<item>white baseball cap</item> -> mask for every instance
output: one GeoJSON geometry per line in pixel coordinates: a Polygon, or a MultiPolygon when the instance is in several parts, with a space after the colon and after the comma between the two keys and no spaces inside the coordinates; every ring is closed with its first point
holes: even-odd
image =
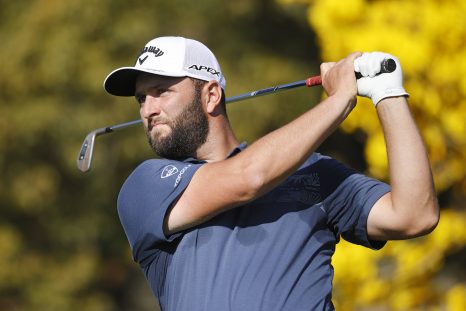
{"type": "Polygon", "coordinates": [[[138,56],[134,67],[124,67],[116,69],[107,76],[104,82],[104,88],[108,93],[118,96],[134,96],[135,92],[135,85],[138,74],[142,72],[171,77],[190,77],[206,81],[216,80],[225,91],[226,81],[223,75],[219,64],[215,56],[205,45],[198,41],[181,37],[174,37],[170,36],[155,38],[147,43],[138,56]]]}

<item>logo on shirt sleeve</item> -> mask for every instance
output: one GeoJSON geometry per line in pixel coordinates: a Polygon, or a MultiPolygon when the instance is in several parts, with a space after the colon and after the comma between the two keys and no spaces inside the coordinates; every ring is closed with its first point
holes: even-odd
{"type": "Polygon", "coordinates": [[[180,171],[180,172],[177,177],[175,182],[174,187],[176,187],[179,183],[181,180],[182,176],[186,171],[190,166],[191,168],[191,164],[186,166],[180,171]]]}
{"type": "Polygon", "coordinates": [[[160,178],[163,179],[176,175],[176,179],[174,185],[174,187],[178,186],[181,180],[183,175],[187,170],[188,168],[192,166],[191,164],[184,166],[180,171],[176,166],[172,165],[168,165],[163,168],[160,178]]]}
{"type": "Polygon", "coordinates": [[[168,165],[166,166],[165,166],[161,174],[161,179],[163,179],[171,176],[179,172],[178,168],[173,165],[168,165]]]}

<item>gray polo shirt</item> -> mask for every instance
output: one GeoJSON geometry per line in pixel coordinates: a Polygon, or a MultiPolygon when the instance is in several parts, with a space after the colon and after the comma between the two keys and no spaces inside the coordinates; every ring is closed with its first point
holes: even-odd
{"type": "Polygon", "coordinates": [[[385,243],[368,240],[366,222],[371,208],[379,198],[390,190],[388,185],[362,175],[331,158],[314,153],[295,173],[270,192],[248,204],[225,212],[201,225],[171,236],[165,236],[163,229],[164,218],[170,206],[182,193],[202,163],[193,159],[182,161],[164,160],[149,160],[141,164],[125,181],[118,198],[118,213],[131,247],[134,260],[139,264],[160,304],[162,310],[204,311],[209,310],[333,310],[331,299],[333,272],[331,259],[340,236],[351,242],[375,249],[381,248],[385,243]]]}

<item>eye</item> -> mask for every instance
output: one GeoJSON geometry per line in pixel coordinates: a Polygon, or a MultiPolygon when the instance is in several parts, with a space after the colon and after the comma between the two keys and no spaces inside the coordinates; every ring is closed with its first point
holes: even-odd
{"type": "Polygon", "coordinates": [[[146,95],[141,94],[137,94],[135,97],[136,100],[139,105],[141,105],[145,102],[146,96],[146,95]]]}
{"type": "Polygon", "coordinates": [[[168,89],[163,88],[159,88],[158,90],[157,88],[157,93],[159,96],[162,95],[168,91],[168,89]]]}

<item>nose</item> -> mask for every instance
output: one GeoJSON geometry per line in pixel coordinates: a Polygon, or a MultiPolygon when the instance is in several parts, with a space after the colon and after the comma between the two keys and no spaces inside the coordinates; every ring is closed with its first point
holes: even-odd
{"type": "Polygon", "coordinates": [[[154,97],[150,95],[146,95],[144,101],[141,105],[140,112],[142,118],[144,119],[148,119],[154,116],[156,116],[160,114],[160,105],[157,99],[157,98],[154,97]]]}

